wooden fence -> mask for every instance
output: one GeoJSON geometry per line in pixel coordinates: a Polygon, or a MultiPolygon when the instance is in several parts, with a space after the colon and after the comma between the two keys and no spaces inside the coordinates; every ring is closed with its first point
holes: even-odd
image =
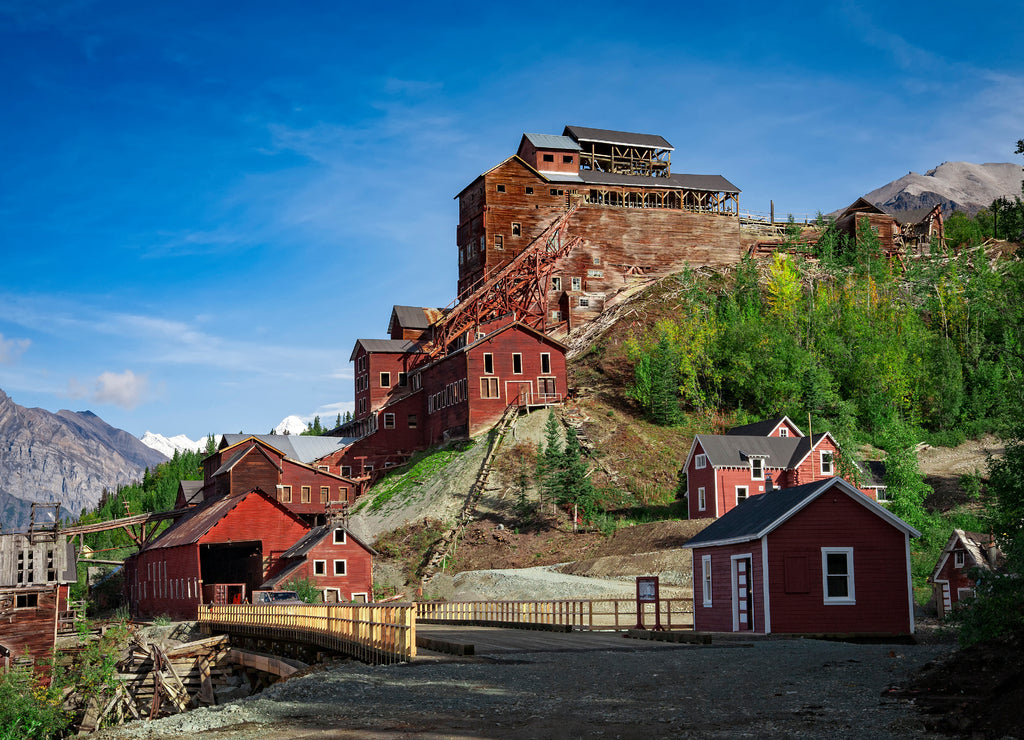
{"type": "Polygon", "coordinates": [[[377,663],[409,662],[416,655],[415,608],[410,604],[365,605],[308,604],[234,605],[204,604],[198,607],[197,622],[206,630],[297,642],[345,654],[366,662],[377,663]]]}
{"type": "MultiPolygon", "coordinates": [[[[417,621],[428,623],[465,623],[483,625],[525,626],[530,625],[551,626],[590,630],[627,630],[637,627],[636,599],[600,599],[594,600],[506,601],[416,602],[417,621]]],[[[660,625],[667,630],[693,629],[693,603],[691,598],[661,598],[659,606],[660,625]]],[[[654,604],[644,604],[643,627],[652,628],[655,624],[654,604]]]]}

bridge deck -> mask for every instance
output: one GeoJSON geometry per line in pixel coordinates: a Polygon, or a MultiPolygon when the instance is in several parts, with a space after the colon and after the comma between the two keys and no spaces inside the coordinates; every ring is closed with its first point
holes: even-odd
{"type": "MultiPolygon", "coordinates": [[[[516,653],[541,652],[584,652],[617,650],[626,651],[675,649],[694,646],[676,643],[631,639],[618,632],[590,632],[586,631],[558,632],[491,627],[451,625],[417,624],[417,637],[460,645],[473,645],[473,651],[467,654],[478,656],[505,656],[516,653]]],[[[416,659],[436,659],[441,653],[431,648],[421,647],[416,659]]]]}

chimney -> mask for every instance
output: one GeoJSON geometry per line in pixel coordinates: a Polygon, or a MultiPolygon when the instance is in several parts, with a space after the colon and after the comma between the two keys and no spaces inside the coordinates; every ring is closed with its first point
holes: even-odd
{"type": "Polygon", "coordinates": [[[772,492],[774,489],[772,475],[767,475],[765,481],[765,494],[772,492]]]}

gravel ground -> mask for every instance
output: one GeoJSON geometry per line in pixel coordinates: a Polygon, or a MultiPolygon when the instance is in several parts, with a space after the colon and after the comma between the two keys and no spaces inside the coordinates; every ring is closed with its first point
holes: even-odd
{"type": "Polygon", "coordinates": [[[710,646],[668,646],[625,640],[621,650],[520,653],[505,658],[424,661],[409,665],[375,667],[346,662],[274,685],[259,695],[230,704],[149,723],[137,723],[93,736],[105,740],[168,740],[186,735],[232,740],[320,738],[571,738],[596,736],[614,738],[687,737],[897,738],[924,737],[926,732],[911,703],[890,697],[888,688],[903,685],[914,670],[951,650],[951,645],[935,644],[904,646],[857,645],[810,640],[767,640],[748,643],[724,642],[710,646]]]}
{"type": "MultiPolygon", "coordinates": [[[[555,570],[564,566],[542,566],[533,568],[517,569],[498,569],[464,572],[454,576],[454,593],[451,600],[535,600],[591,598],[634,598],[636,593],[635,576],[619,578],[597,578],[568,574],[555,570]]],[[[691,590],[666,586],[661,588],[662,598],[692,596],[691,590]]]]}

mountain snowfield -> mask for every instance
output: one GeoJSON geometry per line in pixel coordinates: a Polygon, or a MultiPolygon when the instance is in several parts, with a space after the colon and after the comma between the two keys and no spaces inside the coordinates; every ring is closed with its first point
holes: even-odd
{"type": "Polygon", "coordinates": [[[298,435],[307,430],[307,425],[303,422],[301,418],[295,415],[289,415],[278,424],[274,429],[274,433],[280,435],[286,434],[293,435],[298,435]]]}
{"type": "Polygon", "coordinates": [[[204,437],[197,441],[193,441],[183,434],[168,438],[163,435],[148,431],[139,439],[145,445],[163,454],[170,459],[175,452],[198,451],[205,449],[208,437],[204,437]]]}

